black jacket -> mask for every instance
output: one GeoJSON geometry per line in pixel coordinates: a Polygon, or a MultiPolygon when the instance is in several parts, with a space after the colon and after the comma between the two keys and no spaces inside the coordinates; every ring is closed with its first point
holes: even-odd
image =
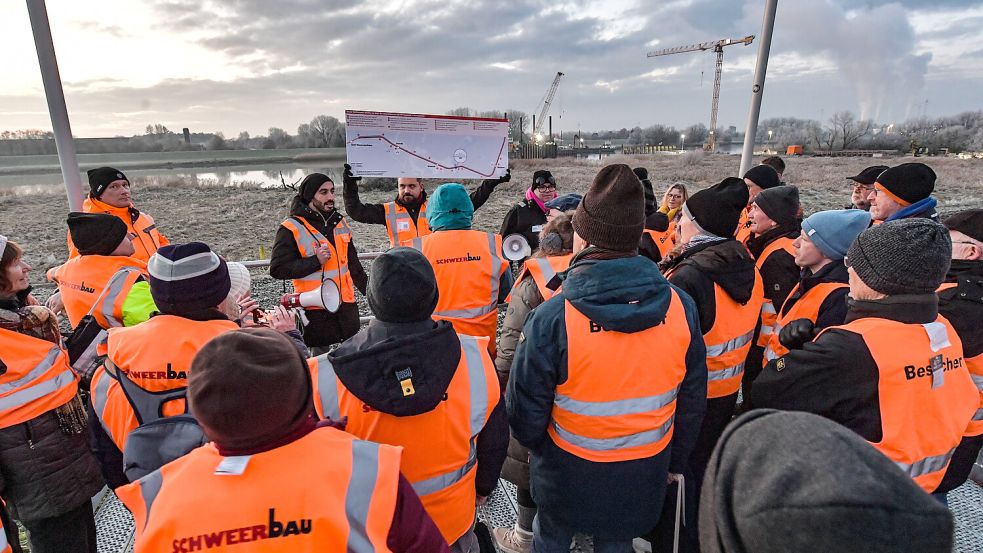
{"type": "MultiPolygon", "coordinates": [[[[357,181],[346,179],[343,186],[343,196],[346,212],[351,219],[358,222],[369,224],[386,224],[385,208],[384,204],[366,204],[361,201],[358,190],[357,181]]],[[[482,180],[482,183],[469,195],[475,210],[479,209],[487,200],[496,187],[501,181],[497,179],[482,180]]],[[[415,224],[416,224],[422,205],[426,202],[427,196],[425,189],[418,203],[411,205],[403,203],[398,196],[393,199],[397,204],[405,208],[415,224]]]]}
{"type": "MultiPolygon", "coordinates": [[[[769,255],[760,265],[759,271],[762,278],[765,298],[771,301],[777,313],[794,287],[798,283],[801,270],[795,263],[794,256],[783,249],[778,249],[769,255]]],[[[767,246],[779,238],[786,237],[794,239],[800,235],[800,227],[797,221],[794,226],[774,228],[760,235],[749,238],[746,243],[748,249],[757,262],[767,246]]],[[[744,381],[749,387],[763,365],[764,347],[757,346],[759,327],[756,331],[747,360],[744,381]]]]}
{"type": "Polygon", "coordinates": [[[699,316],[701,330],[704,335],[712,328],[715,322],[716,312],[714,284],[719,285],[727,295],[737,302],[743,304],[750,300],[753,291],[755,276],[754,262],[742,244],[731,238],[721,241],[704,243],[696,246],[680,255],[668,269],[672,271],[669,277],[670,282],[689,294],[695,302],[699,316]]]}
{"type": "MultiPolygon", "coordinates": [[[[459,365],[461,353],[460,341],[451,324],[445,321],[435,322],[431,320],[415,323],[389,323],[373,319],[370,324],[340,346],[329,357],[337,376],[356,397],[377,411],[398,417],[409,417],[431,411],[442,401],[459,365]],[[415,395],[404,397],[400,385],[392,385],[394,371],[412,369],[415,395]]],[[[476,490],[479,496],[488,496],[494,490],[505,459],[509,436],[504,400],[500,400],[476,440],[476,451],[478,462],[476,472],[476,490]]],[[[495,386],[498,381],[491,381],[488,385],[495,386]]]]}
{"type": "MultiPolygon", "coordinates": [[[[661,250],[648,233],[643,233],[639,245],[639,254],[652,260],[657,263],[662,260],[661,250]]],[[[669,226],[669,220],[666,214],[658,211],[646,215],[645,229],[661,232],[665,232],[669,226]]]]}
{"type": "MultiPolygon", "coordinates": [[[[817,285],[823,283],[848,283],[848,274],[847,269],[842,260],[836,260],[826,265],[814,274],[807,269],[802,269],[800,276],[798,288],[788,296],[783,306],[775,306],[780,317],[788,313],[801,297],[817,285]]],[[[817,332],[824,328],[843,324],[846,318],[848,307],[847,300],[849,292],[849,288],[841,288],[829,294],[820,306],[818,317],[814,323],[817,332]]]]}
{"type": "Polygon", "coordinates": [[[547,221],[546,215],[533,200],[523,199],[520,203],[513,205],[506,214],[499,234],[504,238],[511,234],[517,233],[523,235],[527,240],[532,250],[538,249],[539,241],[539,233],[547,221]]]}
{"type": "MultiPolygon", "coordinates": [[[[303,330],[305,344],[312,347],[324,347],[344,340],[353,335],[359,329],[359,313],[357,305],[353,303],[343,303],[336,313],[320,310],[312,310],[305,313],[310,322],[303,330]]],[[[276,279],[287,280],[304,277],[319,270],[321,265],[315,256],[302,257],[298,249],[292,232],[281,225],[277,230],[270,260],[270,275],[276,279]]],[[[290,214],[293,217],[303,218],[323,235],[334,245],[334,228],[342,219],[341,213],[335,209],[331,214],[325,215],[317,212],[295,198],[290,214]]],[[[358,257],[358,253],[353,239],[348,245],[348,266],[355,287],[364,294],[368,277],[358,257]]]]}

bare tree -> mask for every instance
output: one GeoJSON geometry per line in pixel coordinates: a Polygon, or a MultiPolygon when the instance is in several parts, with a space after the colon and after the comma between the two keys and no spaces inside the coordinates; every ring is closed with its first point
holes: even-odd
{"type": "Polygon", "coordinates": [[[843,111],[834,114],[830,120],[830,124],[835,134],[839,135],[841,145],[841,149],[847,149],[853,145],[859,140],[870,133],[874,123],[870,120],[857,120],[854,114],[848,111],[843,111]]]}
{"type": "Polygon", "coordinates": [[[315,147],[329,147],[340,146],[344,144],[344,132],[342,123],[335,117],[324,115],[317,115],[309,124],[309,132],[315,147]]]}

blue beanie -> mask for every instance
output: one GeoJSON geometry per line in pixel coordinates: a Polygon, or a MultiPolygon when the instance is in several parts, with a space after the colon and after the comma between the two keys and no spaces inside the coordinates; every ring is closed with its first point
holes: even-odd
{"type": "Polygon", "coordinates": [[[868,211],[856,209],[848,210],[834,210],[818,212],[803,220],[801,226],[802,230],[824,255],[831,260],[839,260],[844,258],[849,248],[859,235],[871,225],[871,217],[868,211]]]}
{"type": "Polygon", "coordinates": [[[185,244],[169,245],[161,247],[148,261],[149,284],[154,302],[162,313],[177,313],[215,308],[226,298],[231,288],[231,282],[226,262],[212,251],[206,244],[199,242],[192,242],[185,244]]]}
{"type": "Polygon", "coordinates": [[[446,183],[439,186],[428,199],[426,216],[429,227],[433,230],[467,230],[471,228],[474,207],[467,190],[459,183],[446,183]]]}

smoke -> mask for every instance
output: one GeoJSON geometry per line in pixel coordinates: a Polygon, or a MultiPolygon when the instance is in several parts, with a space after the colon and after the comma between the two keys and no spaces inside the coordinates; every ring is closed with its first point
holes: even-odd
{"type": "Polygon", "coordinates": [[[905,8],[898,3],[866,8],[849,9],[826,0],[795,3],[795,8],[779,14],[776,28],[782,28],[786,38],[796,41],[789,48],[809,54],[822,54],[828,58],[854,87],[861,119],[882,119],[900,120],[907,116],[923,89],[930,53],[919,54],[915,52],[916,41],[914,30],[908,20],[905,8]]]}

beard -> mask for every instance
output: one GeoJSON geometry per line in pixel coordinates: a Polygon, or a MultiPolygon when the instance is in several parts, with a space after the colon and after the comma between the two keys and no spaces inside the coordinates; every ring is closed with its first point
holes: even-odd
{"type": "Polygon", "coordinates": [[[313,199],[312,203],[317,210],[323,212],[327,213],[333,211],[335,207],[335,203],[334,200],[330,200],[323,202],[313,199]]]}

